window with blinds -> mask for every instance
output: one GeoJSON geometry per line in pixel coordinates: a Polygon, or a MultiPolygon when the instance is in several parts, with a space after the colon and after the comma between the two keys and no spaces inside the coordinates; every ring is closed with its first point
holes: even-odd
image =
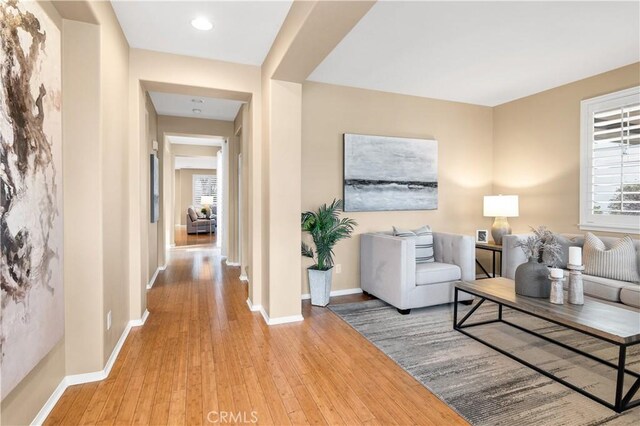
{"type": "Polygon", "coordinates": [[[640,228],[640,87],[587,100],[582,102],[582,137],[581,146],[582,150],[581,179],[581,228],[588,229],[627,232],[637,232],[640,228]]]}
{"type": "Polygon", "coordinates": [[[197,207],[202,207],[203,205],[209,203],[202,203],[202,196],[209,196],[213,197],[213,205],[217,205],[217,175],[195,175],[194,173],[193,178],[193,205],[197,207]]]}

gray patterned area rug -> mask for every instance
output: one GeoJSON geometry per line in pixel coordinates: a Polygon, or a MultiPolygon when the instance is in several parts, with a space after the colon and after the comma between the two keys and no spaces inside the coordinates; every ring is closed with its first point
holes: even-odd
{"type": "MultiPolygon", "coordinates": [[[[452,329],[453,305],[446,305],[412,310],[410,315],[402,316],[392,307],[379,300],[371,300],[363,302],[333,305],[328,307],[473,425],[640,425],[640,407],[619,414],[476,341],[452,329]]],[[[608,401],[612,401],[615,378],[615,370],[541,339],[504,324],[490,324],[467,329],[471,332],[578,386],[585,388],[608,401]]],[[[504,317],[522,326],[613,362],[617,362],[618,348],[593,338],[505,308],[504,317]]],[[[487,302],[477,310],[468,322],[492,319],[497,315],[496,306],[487,302]]],[[[638,372],[640,366],[640,344],[627,350],[628,369],[638,372]]],[[[459,316],[471,308],[459,304],[459,316]]],[[[632,383],[632,377],[627,375],[625,381],[626,390],[632,383]]]]}

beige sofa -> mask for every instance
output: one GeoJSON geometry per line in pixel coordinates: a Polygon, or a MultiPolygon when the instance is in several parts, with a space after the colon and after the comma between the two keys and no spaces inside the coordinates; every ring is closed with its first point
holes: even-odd
{"type": "MultiPolygon", "coordinates": [[[[413,308],[424,307],[454,302],[454,284],[462,279],[466,281],[475,279],[475,240],[470,236],[433,232],[435,262],[415,264],[415,239],[394,236],[390,233],[369,233],[361,235],[360,244],[361,252],[360,261],[361,287],[364,292],[371,294],[397,308],[400,313],[407,314],[413,308]]],[[[474,297],[463,292],[459,294],[459,301],[470,301],[474,297]]]]}
{"type": "MultiPolygon", "coordinates": [[[[615,280],[583,274],[584,291],[586,295],[612,302],[619,303],[636,308],[640,308],[640,283],[634,282],[628,282],[615,280]]],[[[502,266],[502,275],[506,278],[514,279],[516,268],[527,260],[521,248],[516,246],[517,242],[533,234],[515,234],[503,237],[502,266]]],[[[573,234],[560,234],[572,240],[572,245],[582,247],[584,243],[584,236],[573,234]]],[[[636,249],[637,267],[640,272],[640,241],[634,238],[634,245],[636,249]]],[[[598,237],[604,242],[607,247],[619,239],[618,237],[598,237]]],[[[568,271],[565,271],[565,276],[568,276],[568,271]]]]}

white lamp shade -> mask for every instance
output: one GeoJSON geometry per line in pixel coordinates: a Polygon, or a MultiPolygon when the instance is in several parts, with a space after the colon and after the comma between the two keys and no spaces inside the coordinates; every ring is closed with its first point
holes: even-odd
{"type": "Polygon", "coordinates": [[[499,195],[497,196],[484,196],[484,217],[515,217],[519,216],[518,195],[499,195]]]}
{"type": "Polygon", "coordinates": [[[201,196],[201,205],[213,205],[214,201],[213,200],[213,196],[201,196]]]}

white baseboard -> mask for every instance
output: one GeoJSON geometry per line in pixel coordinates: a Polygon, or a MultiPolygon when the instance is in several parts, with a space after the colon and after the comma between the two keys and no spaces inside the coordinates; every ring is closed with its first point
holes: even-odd
{"type": "Polygon", "coordinates": [[[297,315],[275,318],[270,318],[269,316],[262,306],[260,308],[260,312],[263,317],[265,321],[269,326],[282,324],[303,321],[304,319],[302,315],[297,315]]]}
{"type": "Polygon", "coordinates": [[[248,298],[246,302],[250,310],[254,312],[261,311],[262,307],[261,305],[253,305],[250,299],[248,298]]]}
{"type": "Polygon", "coordinates": [[[229,263],[228,258],[225,262],[227,266],[234,267],[239,267],[241,266],[240,263],[234,262],[230,262],[229,263]]]}
{"type": "Polygon", "coordinates": [[[152,288],[158,275],[161,270],[161,268],[157,268],[152,276],[146,286],[147,291],[148,290],[152,288]]]}
{"type": "MultiPolygon", "coordinates": [[[[330,294],[331,297],[337,296],[341,296],[354,294],[358,294],[362,293],[362,289],[360,288],[350,288],[352,289],[347,289],[331,291],[330,294]]],[[[307,300],[311,298],[311,294],[302,294],[301,297],[302,300],[307,300]]]]}
{"type": "Polygon", "coordinates": [[[70,375],[64,377],[40,410],[31,423],[31,425],[42,425],[63,394],[67,387],[74,385],[93,382],[103,380],[107,378],[132,327],[142,326],[150,314],[146,309],[141,319],[130,320],[127,324],[113,350],[105,366],[102,370],[94,372],[80,374],[70,375]]]}
{"type": "Polygon", "coordinates": [[[55,406],[58,401],[61,397],[66,389],[69,385],[66,381],[66,376],[59,384],[41,409],[32,422],[31,425],[37,425],[39,426],[43,424],[47,417],[55,406]]]}
{"type": "Polygon", "coordinates": [[[253,305],[249,297],[246,302],[250,310],[254,312],[260,312],[264,320],[267,325],[275,325],[302,321],[305,319],[300,315],[296,315],[284,317],[274,318],[273,319],[269,317],[262,305],[253,305]]]}
{"type": "Polygon", "coordinates": [[[239,276],[239,280],[244,282],[248,282],[248,276],[246,274],[242,274],[239,276]]]}
{"type": "Polygon", "coordinates": [[[167,266],[167,264],[163,265],[158,267],[160,268],[157,269],[160,269],[162,271],[166,270],[167,266]]]}

